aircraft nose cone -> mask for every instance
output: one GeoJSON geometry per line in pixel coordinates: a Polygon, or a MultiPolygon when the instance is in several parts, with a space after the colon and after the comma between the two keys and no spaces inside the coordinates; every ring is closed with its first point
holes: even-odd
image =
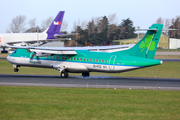
{"type": "Polygon", "coordinates": [[[7,56],[7,58],[8,62],[12,63],[13,61],[11,57],[9,56],[7,56]]]}
{"type": "Polygon", "coordinates": [[[8,62],[10,58],[8,55],[7,58],[8,62]]]}

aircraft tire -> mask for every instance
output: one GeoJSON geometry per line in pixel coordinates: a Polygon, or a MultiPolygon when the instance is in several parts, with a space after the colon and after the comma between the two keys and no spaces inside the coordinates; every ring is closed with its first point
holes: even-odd
{"type": "Polygon", "coordinates": [[[69,72],[64,71],[62,72],[61,73],[61,77],[63,78],[67,78],[69,76],[68,73],[69,72]]]}
{"type": "Polygon", "coordinates": [[[14,72],[18,72],[20,70],[16,68],[15,67],[14,72]]]}
{"type": "Polygon", "coordinates": [[[89,77],[90,76],[89,72],[85,72],[87,73],[82,73],[82,77],[89,77]]]}

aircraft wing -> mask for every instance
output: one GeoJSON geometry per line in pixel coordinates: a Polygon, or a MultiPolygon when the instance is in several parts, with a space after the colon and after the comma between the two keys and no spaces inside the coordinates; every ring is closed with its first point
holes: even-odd
{"type": "Polygon", "coordinates": [[[19,44],[22,46],[30,46],[27,44],[34,44],[35,46],[38,45],[38,46],[44,44],[48,42],[54,41],[58,41],[61,40],[59,41],[71,40],[71,38],[61,38],[64,37],[74,35],[78,35],[78,33],[73,33],[69,34],[59,34],[61,35],[57,34],[54,35],[55,39],[42,39],[44,40],[40,39],[39,40],[35,39],[37,40],[32,40],[18,41],[14,41],[6,42],[8,45],[19,44]],[[38,44],[37,41],[38,41],[42,42],[38,44]]]}
{"type": "Polygon", "coordinates": [[[3,46],[1,47],[12,48],[18,49],[16,48],[26,49],[31,52],[34,52],[40,54],[60,54],[71,55],[75,55],[77,54],[76,50],[87,50],[97,52],[114,52],[123,50],[128,49],[134,46],[134,44],[129,44],[131,45],[118,45],[108,46],[104,46],[88,47],[40,47],[24,46],[8,46],[10,45],[3,46]]]}
{"type": "Polygon", "coordinates": [[[37,40],[32,40],[20,41],[16,41],[6,42],[7,44],[12,45],[18,43],[24,44],[28,43],[33,44],[33,43],[37,43],[37,41],[41,41],[45,42],[56,41],[61,40],[59,41],[67,40],[71,40],[71,38],[59,38],[55,39],[51,39],[37,40]]]}
{"type": "Polygon", "coordinates": [[[61,40],[59,41],[71,40],[71,38],[59,38],[57,39],[52,39],[38,40],[32,40],[20,41],[16,41],[6,42],[6,44],[16,46],[40,46],[44,44],[48,44],[46,43],[54,41],[58,41],[61,40]]]}

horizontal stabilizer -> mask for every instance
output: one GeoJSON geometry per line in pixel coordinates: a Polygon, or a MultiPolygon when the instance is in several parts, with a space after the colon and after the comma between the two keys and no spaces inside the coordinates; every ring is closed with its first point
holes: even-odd
{"type": "Polygon", "coordinates": [[[78,33],[73,33],[69,34],[62,34],[58,35],[60,34],[56,34],[53,36],[57,39],[61,37],[69,36],[74,35],[78,35],[78,33]]]}
{"type": "Polygon", "coordinates": [[[152,29],[136,29],[136,31],[148,31],[146,30],[152,31],[156,31],[157,33],[158,30],[154,28],[150,28],[152,29]]]}

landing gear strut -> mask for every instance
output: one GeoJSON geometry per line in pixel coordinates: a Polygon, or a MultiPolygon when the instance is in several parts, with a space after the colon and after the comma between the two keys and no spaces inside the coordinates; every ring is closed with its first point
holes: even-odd
{"type": "Polygon", "coordinates": [[[3,48],[3,52],[2,50],[1,53],[7,53],[9,52],[5,50],[7,49],[3,48]]]}
{"type": "Polygon", "coordinates": [[[82,77],[89,77],[90,75],[90,73],[88,72],[84,72],[86,73],[82,73],[82,77]]]}
{"type": "Polygon", "coordinates": [[[67,71],[63,70],[61,73],[61,77],[63,78],[67,78],[69,76],[67,71]]]}

